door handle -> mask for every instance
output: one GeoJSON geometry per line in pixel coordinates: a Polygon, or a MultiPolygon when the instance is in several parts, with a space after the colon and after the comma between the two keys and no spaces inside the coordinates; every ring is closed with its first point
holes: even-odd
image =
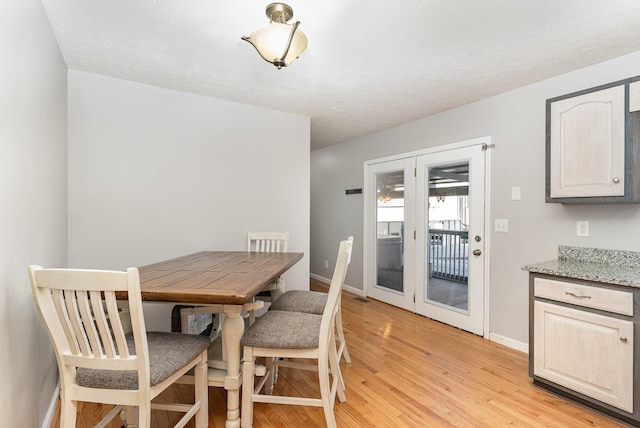
{"type": "Polygon", "coordinates": [[[475,256],[480,256],[482,253],[480,249],[477,249],[472,252],[472,254],[475,256]]]}

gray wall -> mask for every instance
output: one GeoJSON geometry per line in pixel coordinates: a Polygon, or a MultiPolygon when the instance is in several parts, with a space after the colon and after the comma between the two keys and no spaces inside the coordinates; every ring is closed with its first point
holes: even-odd
{"type": "MultiPolygon", "coordinates": [[[[288,288],[309,289],[309,224],[310,130],[308,117],[297,116],[78,71],[70,70],[69,76],[69,264],[77,267],[123,269],[203,250],[246,250],[247,231],[290,231],[290,251],[303,252],[306,256],[283,276],[288,288]]],[[[148,329],[171,329],[167,305],[145,305],[145,316],[148,329]]]]}
{"type": "Polygon", "coordinates": [[[0,194],[0,364],[2,368],[2,386],[0,390],[0,413],[3,426],[24,427],[40,426],[53,409],[51,405],[57,381],[57,367],[50,343],[33,303],[27,272],[27,265],[64,266],[67,260],[67,220],[66,187],[67,123],[66,68],[40,0],[22,0],[3,3],[0,9],[0,194]]]}
{"type": "Polygon", "coordinates": [[[311,273],[321,277],[329,277],[333,264],[324,269],[324,260],[333,260],[338,240],[349,233],[355,235],[354,256],[346,280],[348,286],[363,290],[362,258],[363,226],[363,209],[362,196],[345,196],[345,189],[363,186],[363,161],[490,135],[496,146],[492,151],[491,204],[490,225],[497,218],[509,219],[509,232],[491,234],[490,295],[490,332],[493,338],[521,349],[528,341],[527,273],[520,269],[521,265],[556,258],[557,245],[569,245],[634,250],[640,250],[640,205],[616,206],[569,206],[544,203],[545,115],[545,99],[640,74],[640,51],[632,54],[585,68],[372,135],[324,149],[313,151],[311,155],[312,194],[311,199],[311,273]],[[589,220],[591,237],[576,237],[576,220],[589,220]],[[522,190],[522,201],[511,201],[511,186],[519,186],[522,190]]]}

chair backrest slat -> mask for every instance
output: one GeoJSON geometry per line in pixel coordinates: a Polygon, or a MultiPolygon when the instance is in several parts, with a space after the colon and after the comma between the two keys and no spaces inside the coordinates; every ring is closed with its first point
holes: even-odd
{"type": "Polygon", "coordinates": [[[84,330],[84,329],[76,298],[76,290],[64,290],[63,294],[66,308],[72,330],[70,331],[74,336],[79,346],[79,352],[84,356],[89,356],[91,355],[89,342],[84,330]]]}
{"type": "Polygon", "coordinates": [[[97,350],[94,346],[94,354],[98,351],[100,356],[106,356],[109,358],[113,358],[115,354],[107,318],[104,313],[102,298],[100,292],[96,291],[91,291],[88,293],[91,307],[91,311],[95,324],[97,339],[99,343],[97,350]]]}
{"type": "MultiPolygon", "coordinates": [[[[104,355],[96,327],[93,314],[89,304],[89,299],[88,292],[84,291],[76,291],[76,297],[79,310],[83,326],[83,332],[89,344],[88,355],[100,356],[100,357],[104,355]]],[[[96,315],[96,317],[100,317],[100,310],[96,315]]]]}
{"type": "Polygon", "coordinates": [[[121,321],[114,292],[105,292],[105,304],[113,333],[108,335],[110,341],[113,334],[117,345],[117,351],[113,346],[113,342],[109,341],[114,356],[112,358],[119,354],[121,358],[127,358],[131,356],[126,341],[125,333],[121,321]]]}
{"type": "Polygon", "coordinates": [[[256,244],[258,247],[258,251],[261,252],[281,252],[280,247],[281,249],[281,241],[277,240],[256,240],[256,244]]]}
{"type": "Polygon", "coordinates": [[[80,347],[74,333],[68,313],[63,290],[55,289],[51,289],[50,294],[53,306],[60,322],[61,329],[65,335],[69,348],[70,353],[75,354],[80,354],[80,347]]]}
{"type": "Polygon", "coordinates": [[[288,252],[288,244],[289,232],[249,232],[248,237],[248,251],[259,252],[288,252]]]}

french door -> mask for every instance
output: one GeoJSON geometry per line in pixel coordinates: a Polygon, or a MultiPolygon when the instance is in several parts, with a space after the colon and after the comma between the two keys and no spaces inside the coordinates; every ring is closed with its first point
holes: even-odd
{"type": "Polygon", "coordinates": [[[484,329],[484,293],[485,227],[484,217],[485,207],[485,151],[482,146],[471,146],[459,149],[444,151],[417,157],[416,174],[417,216],[420,220],[416,222],[416,258],[422,262],[416,273],[416,299],[415,312],[482,336],[484,329]]]}
{"type": "Polygon", "coordinates": [[[369,282],[372,286],[367,291],[367,295],[405,309],[414,311],[414,294],[415,272],[412,259],[405,256],[414,252],[415,242],[413,238],[415,211],[414,203],[415,183],[414,172],[415,158],[409,157],[372,165],[368,168],[367,187],[371,197],[372,210],[370,210],[372,230],[368,235],[372,237],[372,249],[370,260],[365,259],[365,265],[369,264],[370,269],[365,269],[369,274],[369,282]]]}
{"type": "Polygon", "coordinates": [[[485,327],[486,226],[485,219],[487,209],[485,185],[487,176],[487,150],[490,140],[485,138],[411,154],[406,157],[369,162],[366,166],[365,203],[365,293],[371,297],[480,335],[484,335],[485,327]]]}

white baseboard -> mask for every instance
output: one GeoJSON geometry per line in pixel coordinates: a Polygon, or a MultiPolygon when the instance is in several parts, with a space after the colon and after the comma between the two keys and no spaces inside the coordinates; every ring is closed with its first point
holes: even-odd
{"type": "Polygon", "coordinates": [[[316,274],[311,273],[310,276],[313,279],[317,280],[326,284],[330,284],[330,279],[326,278],[316,274]]]}
{"type": "Polygon", "coordinates": [[[493,333],[489,333],[489,340],[500,344],[518,351],[528,354],[529,350],[529,345],[526,343],[520,342],[510,338],[493,333]]]}
{"type": "Polygon", "coordinates": [[[344,284],[343,286],[343,290],[360,296],[364,297],[364,293],[362,289],[360,289],[344,284]]]}
{"type": "Polygon", "coordinates": [[[59,383],[54,390],[54,393],[52,397],[51,402],[44,419],[43,423],[42,428],[47,428],[51,427],[51,425],[56,407],[57,401],[59,397],[60,393],[60,388],[59,383]]]}
{"type": "MultiPolygon", "coordinates": [[[[360,296],[364,296],[364,294],[363,290],[350,286],[347,284],[343,284],[343,290],[360,296]]],[[[310,274],[311,278],[326,284],[330,284],[331,280],[327,278],[314,274],[310,274]]]]}
{"type": "MultiPolygon", "coordinates": [[[[528,354],[529,349],[529,345],[525,343],[503,336],[494,333],[490,333],[488,339],[492,341],[521,352],[528,354]]],[[[360,296],[364,296],[364,291],[360,289],[349,286],[344,283],[343,290],[353,293],[360,296]]],[[[330,279],[314,274],[310,274],[310,277],[326,284],[330,284],[330,279]]]]}

